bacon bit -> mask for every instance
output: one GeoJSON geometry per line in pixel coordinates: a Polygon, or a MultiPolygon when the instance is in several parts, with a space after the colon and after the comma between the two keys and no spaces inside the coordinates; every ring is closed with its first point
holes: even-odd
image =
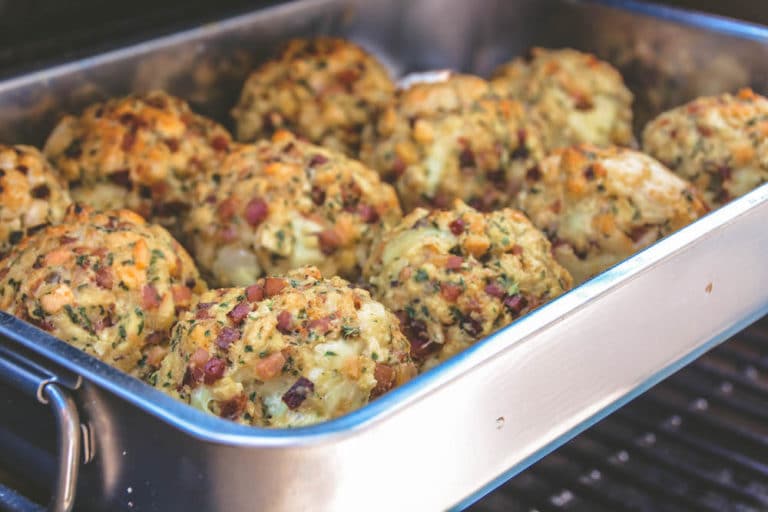
{"type": "Polygon", "coordinates": [[[176,304],[185,305],[189,304],[190,300],[192,297],[192,291],[187,286],[183,285],[176,285],[171,288],[174,301],[176,304]]]}
{"type": "Polygon", "coordinates": [[[161,331],[155,331],[148,335],[145,339],[145,344],[150,345],[155,345],[160,344],[168,338],[167,332],[161,331]]]}
{"type": "Polygon", "coordinates": [[[539,181],[541,178],[541,172],[538,166],[533,167],[527,171],[526,176],[527,179],[533,181],[539,181]]]}
{"type": "Polygon", "coordinates": [[[528,304],[527,300],[519,294],[515,294],[505,298],[503,302],[505,306],[511,312],[516,315],[520,314],[523,310],[528,304]]]}
{"type": "Polygon", "coordinates": [[[326,195],[326,191],[316,186],[313,186],[310,195],[312,200],[315,205],[320,206],[325,202],[326,195]]]}
{"type": "Polygon", "coordinates": [[[460,323],[460,327],[468,334],[473,337],[479,336],[482,332],[482,325],[479,321],[474,319],[470,316],[467,316],[462,319],[460,323]]]}
{"type": "Polygon", "coordinates": [[[732,174],[732,169],[728,166],[719,166],[717,169],[718,174],[720,175],[723,181],[730,179],[732,174]]]}
{"type": "Polygon", "coordinates": [[[279,375],[286,361],[286,358],[283,353],[278,351],[258,360],[254,366],[255,373],[259,380],[265,381],[265,382],[279,375]]]}
{"type": "Polygon", "coordinates": [[[467,148],[463,148],[459,155],[459,162],[460,168],[473,167],[475,166],[475,156],[471,149],[467,148]]]}
{"type": "Polygon", "coordinates": [[[234,342],[240,339],[241,335],[240,330],[230,327],[223,327],[219,332],[215,341],[216,346],[224,350],[228,350],[229,346],[234,342]]]}
{"type": "Polygon", "coordinates": [[[32,189],[31,194],[34,198],[40,199],[44,199],[50,197],[50,190],[47,184],[41,184],[32,189]]]}
{"type": "Polygon", "coordinates": [[[457,270],[461,269],[464,261],[462,257],[454,255],[447,256],[446,265],[447,270],[457,270]]]}
{"type": "Polygon", "coordinates": [[[319,165],[321,165],[327,162],[328,158],[323,155],[319,154],[317,154],[312,156],[309,162],[309,167],[315,167],[319,165]]]}
{"type": "Polygon", "coordinates": [[[651,226],[644,225],[642,226],[636,226],[630,231],[629,236],[635,244],[644,238],[644,236],[651,230],[651,226]]]}
{"type": "Polygon", "coordinates": [[[352,85],[355,81],[359,79],[360,75],[359,71],[352,69],[344,69],[336,74],[338,81],[342,84],[348,86],[352,85]]]}
{"type": "Polygon", "coordinates": [[[164,140],[164,142],[168,147],[170,152],[172,153],[176,153],[179,149],[180,145],[178,139],[172,138],[164,140]]]}
{"type": "Polygon", "coordinates": [[[229,142],[226,136],[220,135],[215,137],[211,140],[211,144],[214,150],[219,152],[229,150],[229,142]]]}
{"type": "Polygon", "coordinates": [[[204,373],[203,369],[201,368],[191,366],[187,366],[185,373],[182,380],[180,388],[184,386],[188,386],[191,388],[195,388],[200,381],[202,380],[204,373]]]}
{"type": "Polygon", "coordinates": [[[582,111],[591,110],[594,106],[593,102],[589,97],[581,93],[577,93],[573,95],[575,101],[574,105],[576,109],[582,111]]]}
{"type": "Polygon", "coordinates": [[[63,245],[65,245],[73,243],[79,240],[78,239],[78,238],[65,235],[59,238],[59,243],[63,245]]]}
{"type": "Polygon", "coordinates": [[[710,127],[702,125],[697,125],[697,130],[702,136],[707,137],[711,136],[713,134],[713,130],[710,127]]]}
{"type": "Polygon", "coordinates": [[[357,212],[360,216],[362,221],[368,224],[376,223],[379,219],[379,215],[377,211],[371,205],[358,204],[357,208],[357,212]]]}
{"type": "Polygon", "coordinates": [[[247,204],[244,212],[244,216],[246,220],[251,226],[256,227],[262,223],[267,217],[269,213],[269,208],[266,202],[260,198],[252,198],[247,204]]]}
{"type": "Polygon", "coordinates": [[[394,387],[396,376],[395,370],[388,365],[381,363],[377,363],[374,370],[374,377],[376,381],[376,385],[371,392],[370,398],[374,398],[382,395],[394,387]]]}
{"type": "Polygon", "coordinates": [[[50,320],[31,318],[31,322],[43,330],[49,332],[53,331],[55,326],[50,320]]]}
{"type": "Polygon", "coordinates": [[[496,298],[501,298],[506,295],[506,291],[499,284],[495,282],[491,282],[485,286],[484,291],[489,295],[496,298]]]}
{"type": "Polygon", "coordinates": [[[523,252],[523,247],[517,244],[514,244],[510,251],[512,255],[521,255],[523,252]]]}
{"type": "Polygon", "coordinates": [[[126,152],[129,152],[133,146],[136,140],[136,136],[135,132],[131,130],[126,132],[123,137],[121,144],[121,149],[126,152]]]}
{"type": "Polygon", "coordinates": [[[199,320],[206,319],[210,319],[211,315],[209,309],[215,303],[198,303],[195,318],[199,320]]]}
{"type": "Polygon", "coordinates": [[[127,189],[131,188],[132,183],[129,169],[123,169],[110,174],[108,178],[111,182],[115,184],[123,187],[127,189]]]}
{"type": "Polygon", "coordinates": [[[277,324],[276,326],[277,330],[283,334],[290,334],[293,330],[293,319],[292,314],[288,311],[281,311],[277,317],[277,324]]]}
{"type": "Polygon", "coordinates": [[[282,401],[292,410],[297,409],[302,404],[309,394],[314,391],[314,383],[305,377],[300,377],[282,397],[282,401]]]}
{"type": "MultiPolygon", "coordinates": [[[[45,264],[45,258],[46,257],[39,253],[35,259],[35,261],[32,265],[32,268],[38,269],[43,267],[45,264]]],[[[4,269],[3,271],[7,274],[8,273],[8,269],[4,269]]],[[[1,279],[6,276],[5,275],[1,275],[0,278],[1,279]]]]}
{"type": "Polygon", "coordinates": [[[560,199],[558,199],[550,206],[550,210],[556,214],[561,212],[562,207],[562,203],[560,199]]]}
{"type": "Polygon", "coordinates": [[[94,322],[93,326],[96,333],[101,332],[103,329],[114,326],[114,321],[111,315],[107,314],[107,316],[101,318],[94,322]]]}
{"type": "Polygon", "coordinates": [[[407,166],[403,160],[398,156],[393,162],[391,170],[394,175],[395,179],[400,177],[406,170],[407,166]]]}
{"type": "Polygon", "coordinates": [[[594,167],[591,165],[586,168],[583,174],[586,179],[591,181],[595,178],[595,174],[594,167]]]}
{"type": "Polygon", "coordinates": [[[246,302],[241,302],[232,309],[227,315],[231,322],[237,325],[241,324],[247,316],[251,310],[250,305],[246,302]]]}
{"type": "Polygon", "coordinates": [[[461,287],[455,284],[451,283],[442,283],[440,286],[440,290],[441,296],[450,302],[454,302],[462,292],[461,287]]]}
{"type": "Polygon", "coordinates": [[[98,286],[105,289],[111,289],[114,283],[112,272],[109,267],[100,267],[95,274],[95,281],[98,286]]]}
{"type": "Polygon", "coordinates": [[[287,283],[284,279],[272,277],[266,277],[264,284],[264,292],[267,297],[272,297],[280,293],[287,285],[287,283]]]}
{"type": "Polygon", "coordinates": [[[48,284],[56,284],[60,282],[61,280],[61,274],[58,272],[53,271],[55,272],[50,272],[45,278],[45,282],[48,284]]]}
{"type": "Polygon", "coordinates": [[[317,234],[321,252],[326,255],[331,255],[336,251],[341,244],[341,236],[333,229],[326,229],[317,234]]]}
{"type": "Polygon", "coordinates": [[[454,235],[458,236],[462,234],[465,230],[466,224],[461,218],[457,218],[449,224],[449,228],[454,235]]]}
{"type": "Polygon", "coordinates": [[[246,297],[249,302],[258,302],[263,300],[265,294],[264,291],[264,287],[260,284],[255,284],[246,288],[246,297]]]}
{"type": "Polygon", "coordinates": [[[243,411],[247,402],[247,399],[244,393],[230,400],[223,402],[219,402],[219,413],[220,417],[228,419],[236,419],[243,411]]]}
{"type": "Polygon", "coordinates": [[[316,332],[320,334],[325,334],[331,330],[332,316],[327,316],[321,318],[315,319],[307,323],[307,328],[316,332]]]}
{"type": "Polygon", "coordinates": [[[440,348],[440,344],[432,343],[426,325],[423,321],[410,318],[405,311],[400,311],[395,314],[400,322],[401,329],[403,333],[409,341],[411,348],[410,352],[412,357],[416,359],[421,359],[440,348]]]}
{"type": "Polygon", "coordinates": [[[227,220],[231,218],[235,213],[237,208],[237,201],[233,198],[227,198],[219,204],[217,210],[219,217],[223,220],[227,220]]]}
{"type": "Polygon", "coordinates": [[[221,359],[214,357],[207,361],[204,366],[204,383],[210,385],[221,379],[226,369],[226,363],[221,359]]]}
{"type": "Polygon", "coordinates": [[[156,289],[153,285],[149,284],[143,286],[142,291],[142,306],[146,309],[156,309],[160,305],[161,299],[156,289]]]}

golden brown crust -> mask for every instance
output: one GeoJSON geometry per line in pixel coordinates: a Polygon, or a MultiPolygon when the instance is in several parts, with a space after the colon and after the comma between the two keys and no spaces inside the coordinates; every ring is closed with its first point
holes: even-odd
{"type": "Polygon", "coordinates": [[[528,174],[525,186],[518,197],[519,207],[526,212],[536,226],[548,235],[553,245],[553,252],[558,261],[570,271],[577,283],[583,281],[697,219],[708,210],[694,186],[676,176],[653,158],[634,150],[614,147],[602,148],[585,144],[560,150],[546,158],[537,169],[528,174]]]}
{"type": "Polygon", "coordinates": [[[239,103],[231,112],[237,123],[237,137],[243,141],[252,141],[271,136],[276,130],[287,129],[310,141],[355,157],[358,151],[363,127],[373,122],[374,116],[389,100],[394,91],[394,85],[385,69],[374,57],[352,42],[337,38],[319,37],[314,39],[296,39],[288,42],[277,57],[265,63],[251,74],[244,86],[239,103]]]}
{"type": "Polygon", "coordinates": [[[545,137],[551,149],[581,143],[628,146],[635,144],[632,129],[632,93],[627,89],[619,72],[609,64],[598,59],[593,55],[570,49],[549,50],[542,48],[532,48],[528,57],[516,59],[497,68],[493,76],[493,84],[500,92],[531,105],[541,118],[546,128],[545,137]]]}
{"type": "Polygon", "coordinates": [[[643,135],[643,150],[658,159],[683,178],[690,180],[701,192],[711,207],[715,208],[748,192],[768,180],[768,99],[748,89],[744,89],[735,95],[728,94],[698,98],[684,105],[663,113],[646,125],[643,135]]]}
{"type": "Polygon", "coordinates": [[[231,137],[225,129],[216,123],[192,112],[186,102],[158,91],[105,101],[88,106],[80,117],[66,116],[60,121],[47,140],[44,151],[70,184],[72,196],[76,201],[101,209],[130,208],[145,217],[175,230],[179,217],[187,208],[193,181],[216,162],[229,149],[231,137]]]}
{"type": "Polygon", "coordinates": [[[24,239],[0,264],[0,309],[11,313],[45,330],[80,349],[122,370],[141,377],[152,365],[157,366],[165,352],[164,346],[177,313],[191,306],[194,294],[206,289],[191,259],[181,246],[160,226],[148,224],[136,214],[127,210],[96,213],[89,209],[73,206],[61,224],[47,228],[24,239]]]}
{"type": "Polygon", "coordinates": [[[408,342],[399,329],[397,319],[380,304],[371,299],[369,293],[337,277],[323,280],[316,267],[297,269],[286,276],[261,279],[250,287],[213,290],[202,295],[196,309],[185,314],[174,328],[170,353],[159,370],[150,379],[158,388],[202,410],[246,424],[267,427],[295,427],[332,419],[365,405],[369,400],[410,379],[416,372],[410,359],[408,342]]]}
{"type": "Polygon", "coordinates": [[[66,183],[50,165],[42,154],[36,148],[21,145],[11,146],[0,145],[0,256],[5,254],[28,234],[61,221],[71,203],[66,183]]]}
{"type": "Polygon", "coordinates": [[[325,275],[337,274],[355,280],[372,242],[384,228],[395,224],[402,217],[394,189],[380,181],[377,173],[338,153],[299,140],[288,132],[280,131],[270,140],[236,147],[213,176],[199,184],[185,229],[199,265],[221,286],[248,285],[264,274],[278,274],[303,265],[317,265],[325,275]]]}
{"type": "Polygon", "coordinates": [[[520,211],[508,209],[482,214],[457,200],[451,211],[415,210],[375,245],[365,269],[365,275],[375,297],[399,316],[405,334],[411,342],[413,357],[426,369],[450,357],[570,288],[572,281],[570,275],[551,256],[549,242],[520,211]]]}
{"type": "Polygon", "coordinates": [[[376,125],[367,130],[360,158],[380,172],[386,181],[394,182],[406,212],[417,206],[436,207],[449,207],[456,197],[486,212],[507,205],[518,191],[526,171],[544,156],[544,143],[541,138],[539,126],[521,103],[499,97],[485,80],[471,75],[453,75],[443,82],[418,83],[399,93],[382,115],[376,125]]]}

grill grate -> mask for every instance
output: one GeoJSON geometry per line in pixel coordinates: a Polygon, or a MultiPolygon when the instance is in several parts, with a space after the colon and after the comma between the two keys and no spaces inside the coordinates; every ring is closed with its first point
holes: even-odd
{"type": "Polygon", "coordinates": [[[768,322],[766,318],[699,359],[540,461],[473,506],[475,512],[518,511],[673,511],[688,510],[748,512],[768,510],[768,322]]]}

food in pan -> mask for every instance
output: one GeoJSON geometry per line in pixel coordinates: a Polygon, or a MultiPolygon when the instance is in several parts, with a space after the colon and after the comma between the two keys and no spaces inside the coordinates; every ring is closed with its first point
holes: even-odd
{"type": "Polygon", "coordinates": [[[414,376],[415,368],[410,358],[408,341],[399,329],[398,320],[364,290],[352,286],[339,277],[324,279],[315,267],[307,267],[293,271],[284,277],[266,277],[247,287],[212,290],[200,296],[197,306],[182,317],[173,330],[170,353],[150,380],[159,388],[199,409],[249,425],[268,427],[294,427],[325,421],[352,411],[414,376]]]}
{"type": "Polygon", "coordinates": [[[553,254],[562,265],[568,269],[578,284],[597,274],[665,236],[690,223],[706,212],[707,208],[699,193],[691,184],[677,176],[651,157],[634,150],[616,147],[600,148],[592,145],[584,144],[559,150],[542,161],[539,167],[528,172],[525,186],[518,196],[518,206],[526,212],[535,225],[549,236],[553,246],[553,254]]]}
{"type": "Polygon", "coordinates": [[[481,213],[457,200],[452,209],[445,211],[429,211],[419,208],[404,218],[396,228],[384,234],[382,240],[375,244],[365,268],[365,275],[375,298],[396,313],[411,344],[411,353],[424,369],[428,369],[569,289],[572,283],[571,275],[552,258],[550,242],[520,211],[504,209],[488,213],[481,213]]]}
{"type": "Polygon", "coordinates": [[[278,274],[305,265],[316,265],[328,276],[337,274],[355,280],[371,245],[383,228],[396,224],[401,215],[397,198],[391,186],[380,181],[377,173],[337,152],[302,141],[285,131],[278,131],[272,140],[236,146],[216,172],[199,184],[194,203],[184,228],[198,263],[219,286],[248,285],[263,275],[278,274]]]}
{"type": "Polygon", "coordinates": [[[746,193],[768,180],[768,99],[744,88],[735,95],[728,94],[698,98],[686,104],[663,113],[649,123],[643,131],[643,150],[658,159],[683,178],[690,180],[702,193],[708,204],[714,208],[746,193]]]}
{"type": "Polygon", "coordinates": [[[73,205],[61,223],[34,233],[13,248],[7,257],[0,261],[0,308],[21,318],[84,351],[128,373],[141,377],[159,363],[166,352],[169,333],[178,313],[191,305],[194,293],[203,292],[206,287],[189,256],[164,228],[147,223],[134,212],[123,210],[100,213],[73,205]]]}
{"type": "Polygon", "coordinates": [[[231,137],[222,126],[192,112],[186,102],[158,91],[105,101],[88,106],[80,117],[66,116],[58,123],[45,144],[44,153],[69,182],[73,199],[100,209],[128,208],[155,222],[176,230],[179,217],[187,208],[193,181],[229,149],[231,137]]]}
{"type": "Polygon", "coordinates": [[[337,38],[320,37],[313,39],[296,39],[288,42],[274,59],[267,61],[250,75],[244,86],[239,103],[232,111],[237,127],[237,137],[245,142],[271,136],[278,129],[287,129],[310,141],[357,157],[362,129],[373,121],[376,112],[388,102],[394,91],[394,85],[386,70],[374,57],[352,42],[337,38]]]}
{"type": "Polygon", "coordinates": [[[0,145],[0,258],[27,235],[62,220],[71,202],[66,184],[60,176],[50,165],[39,151],[33,147],[20,145],[12,146],[0,145]]]}
{"type": "Polygon", "coordinates": [[[406,90],[400,91],[375,124],[367,130],[361,155],[362,160],[381,173],[384,179],[394,183],[406,212],[418,206],[447,208],[456,197],[484,211],[508,205],[520,186],[526,171],[545,155],[539,126],[521,103],[496,95],[487,81],[475,76],[456,74],[443,81],[428,83],[416,83],[406,90]]]}
{"type": "Polygon", "coordinates": [[[632,109],[633,95],[625,85],[619,72],[609,64],[598,59],[593,55],[570,49],[556,49],[533,48],[527,57],[520,57],[497,68],[493,75],[493,85],[501,92],[532,106],[541,117],[547,129],[545,135],[550,148],[557,148],[579,143],[628,146],[634,143],[632,128],[632,109]]]}

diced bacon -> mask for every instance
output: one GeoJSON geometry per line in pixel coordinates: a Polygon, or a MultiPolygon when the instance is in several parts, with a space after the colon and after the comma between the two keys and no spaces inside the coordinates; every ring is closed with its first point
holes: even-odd
{"type": "Polygon", "coordinates": [[[158,292],[154,286],[149,284],[143,286],[142,291],[142,306],[146,309],[155,309],[159,306],[161,302],[161,298],[158,293],[158,292]]]}
{"type": "Polygon", "coordinates": [[[281,373],[283,366],[285,365],[286,359],[282,353],[278,351],[258,360],[254,366],[254,370],[259,380],[267,381],[277,376],[281,373]]]}

